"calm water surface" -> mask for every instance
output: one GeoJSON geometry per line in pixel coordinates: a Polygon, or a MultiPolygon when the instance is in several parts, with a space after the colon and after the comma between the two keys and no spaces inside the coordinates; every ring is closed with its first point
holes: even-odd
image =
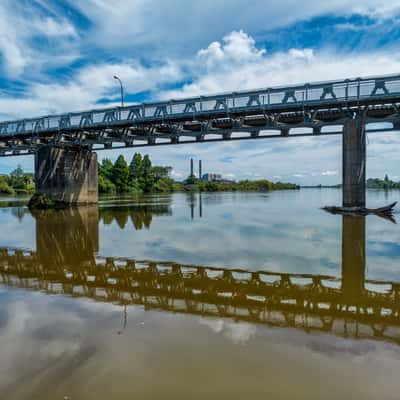
{"type": "MultiPolygon", "coordinates": [[[[340,190],[306,190],[288,192],[258,193],[181,194],[136,198],[103,198],[100,206],[48,213],[29,213],[25,199],[0,198],[0,399],[18,399],[149,399],[398,399],[400,391],[400,230],[398,225],[375,216],[364,218],[333,216],[320,210],[320,206],[340,204],[340,190]]],[[[400,199],[400,191],[387,192],[369,191],[369,206],[380,206],[400,199]]]]}

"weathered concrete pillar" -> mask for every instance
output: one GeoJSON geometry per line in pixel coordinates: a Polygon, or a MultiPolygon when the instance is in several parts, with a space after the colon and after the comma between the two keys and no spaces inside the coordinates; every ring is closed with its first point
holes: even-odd
{"type": "Polygon", "coordinates": [[[366,233],[366,226],[365,217],[343,216],[342,229],[342,292],[346,301],[352,304],[357,304],[364,294],[366,266],[366,251],[365,247],[366,233]]]}
{"type": "Polygon", "coordinates": [[[46,146],[39,149],[35,157],[35,170],[36,192],[40,194],[45,194],[51,198],[54,202],[61,202],[69,205],[92,204],[98,202],[98,184],[97,155],[88,149],[80,146],[70,147],[62,147],[46,146]]]}
{"type": "Polygon", "coordinates": [[[366,138],[364,126],[364,120],[358,117],[345,122],[343,134],[343,207],[365,207],[366,192],[366,138]]]}

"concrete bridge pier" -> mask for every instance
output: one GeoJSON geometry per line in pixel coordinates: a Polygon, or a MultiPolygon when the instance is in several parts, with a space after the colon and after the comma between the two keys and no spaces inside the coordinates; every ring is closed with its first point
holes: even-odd
{"type": "Polygon", "coordinates": [[[45,194],[54,201],[66,205],[71,205],[92,204],[98,202],[98,185],[97,154],[93,152],[88,148],[81,146],[67,146],[63,147],[49,146],[44,146],[39,149],[35,156],[35,170],[36,194],[45,194]]]}
{"type": "Polygon", "coordinates": [[[364,122],[363,118],[357,116],[355,119],[348,119],[344,125],[343,138],[343,207],[364,207],[366,203],[366,138],[364,122]]]}

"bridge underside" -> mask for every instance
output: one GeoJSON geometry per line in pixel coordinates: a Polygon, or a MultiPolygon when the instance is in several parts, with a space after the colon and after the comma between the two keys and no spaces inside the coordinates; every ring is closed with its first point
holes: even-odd
{"type": "MultiPolygon", "coordinates": [[[[81,204],[96,203],[98,199],[98,191],[97,186],[98,182],[97,159],[96,153],[92,151],[93,146],[64,142],[57,145],[50,145],[40,146],[36,153],[35,171],[37,192],[44,193],[56,201],[71,204],[81,204]]],[[[347,118],[342,127],[343,147],[343,207],[365,207],[366,173],[366,140],[365,123],[363,117],[347,118]]],[[[231,130],[230,135],[234,134],[231,130]]],[[[285,131],[285,135],[289,132],[285,131]]]]}

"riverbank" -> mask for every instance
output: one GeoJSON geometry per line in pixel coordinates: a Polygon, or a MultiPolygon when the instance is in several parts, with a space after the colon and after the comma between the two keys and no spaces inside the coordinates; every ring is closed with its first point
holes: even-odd
{"type": "Polygon", "coordinates": [[[301,188],[298,185],[290,183],[277,182],[275,183],[264,179],[252,181],[246,180],[235,182],[210,182],[198,180],[190,184],[180,184],[180,190],[185,192],[189,191],[202,192],[232,192],[236,191],[247,192],[265,192],[279,190],[297,190],[301,188]]]}
{"type": "MultiPolygon", "coordinates": [[[[400,181],[398,182],[390,180],[387,174],[384,179],[376,178],[371,178],[367,179],[366,184],[366,189],[376,189],[385,190],[400,189],[400,181]]],[[[302,185],[301,188],[307,189],[312,188],[310,189],[342,188],[342,184],[330,185],[325,185],[319,184],[321,185],[302,185]]]]}

